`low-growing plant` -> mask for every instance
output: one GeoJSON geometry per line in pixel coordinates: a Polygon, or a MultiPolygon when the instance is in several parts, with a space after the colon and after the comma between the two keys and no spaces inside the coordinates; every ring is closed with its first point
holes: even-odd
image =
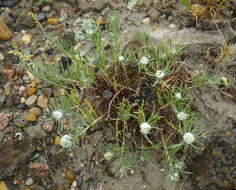
{"type": "Polygon", "coordinates": [[[192,108],[191,103],[187,96],[189,90],[209,83],[211,77],[204,69],[194,75],[190,75],[186,70],[185,65],[178,61],[178,57],[182,52],[184,47],[169,42],[161,42],[154,46],[148,34],[142,31],[138,32],[134,41],[129,42],[122,50],[121,45],[120,19],[116,14],[108,19],[107,29],[112,43],[107,47],[103,39],[104,31],[97,25],[95,25],[96,31],[87,35],[87,40],[91,41],[93,45],[90,51],[83,55],[79,51],[75,52],[71,49],[65,48],[61,41],[46,32],[37,21],[46,37],[56,49],[60,51],[67,57],[71,59],[73,63],[64,69],[60,69],[60,63],[56,62],[48,64],[42,63],[26,62],[27,58],[17,50],[14,51],[21,59],[28,70],[41,80],[66,90],[65,95],[54,100],[54,104],[51,105],[54,118],[63,118],[67,120],[73,141],[75,142],[96,124],[98,120],[103,120],[103,124],[99,126],[103,130],[104,124],[112,129],[114,135],[110,141],[114,157],[112,165],[117,172],[116,176],[121,176],[128,175],[129,171],[136,167],[140,160],[135,156],[138,151],[143,153],[151,151],[156,152],[158,157],[163,160],[170,172],[169,179],[174,180],[187,173],[186,167],[177,166],[182,155],[187,154],[192,151],[199,151],[203,148],[202,141],[203,136],[199,122],[199,116],[192,108]],[[61,117],[61,113],[53,111],[59,111],[64,115],[61,117]]]}

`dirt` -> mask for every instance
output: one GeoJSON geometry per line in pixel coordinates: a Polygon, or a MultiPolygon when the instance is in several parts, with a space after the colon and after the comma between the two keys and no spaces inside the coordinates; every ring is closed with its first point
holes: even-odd
{"type": "MultiPolygon", "coordinates": [[[[236,34],[235,27],[236,5],[235,1],[227,2],[227,8],[219,12],[220,16],[214,19],[208,19],[197,21],[179,2],[162,0],[158,5],[150,0],[141,1],[131,10],[127,10],[127,2],[122,0],[102,1],[98,0],[89,2],[76,0],[58,1],[39,5],[33,0],[21,0],[17,1],[7,0],[0,4],[0,14],[14,34],[12,40],[6,41],[0,41],[0,52],[4,55],[4,60],[0,60],[0,113],[10,114],[11,121],[8,127],[0,132],[0,179],[5,181],[11,189],[24,189],[26,180],[31,176],[34,182],[30,189],[60,190],[69,189],[71,184],[64,177],[65,171],[72,170],[76,173],[77,189],[88,190],[104,190],[108,189],[121,190],[145,189],[150,190],[201,190],[206,189],[233,190],[235,186],[235,167],[222,173],[223,168],[217,166],[221,164],[231,167],[224,160],[229,160],[229,164],[235,165],[235,145],[235,135],[231,135],[228,143],[222,145],[220,140],[228,137],[220,135],[226,131],[232,131],[236,124],[236,91],[235,40],[236,34]],[[20,42],[24,32],[33,36],[30,44],[21,44],[20,48],[27,55],[34,55],[36,61],[59,60],[61,55],[48,45],[43,38],[41,33],[27,13],[32,11],[46,17],[67,18],[56,26],[47,24],[44,18],[41,22],[46,30],[54,32],[70,44],[76,44],[71,38],[71,34],[76,18],[85,16],[91,18],[106,17],[115,10],[122,14],[122,32],[124,39],[123,48],[133,39],[134,33],[138,28],[142,28],[150,32],[154,44],[163,41],[170,39],[173,43],[185,45],[185,49],[179,60],[190,68],[198,69],[199,67],[206,66],[208,72],[226,77],[229,81],[229,86],[222,85],[215,87],[206,86],[190,91],[190,98],[194,108],[200,113],[203,127],[206,133],[206,150],[200,156],[192,155],[193,164],[189,164],[194,173],[177,183],[170,183],[165,179],[166,173],[156,152],[149,158],[150,162],[145,164],[141,163],[127,176],[120,179],[114,176],[114,172],[110,170],[112,162],[101,160],[111,137],[109,130],[99,128],[91,132],[81,140],[80,147],[72,150],[62,150],[52,143],[58,134],[55,128],[45,136],[44,131],[35,137],[42,135],[42,139],[36,139],[20,127],[30,128],[42,125],[48,110],[43,110],[42,114],[35,123],[23,122],[20,116],[28,110],[20,102],[20,97],[14,87],[27,84],[27,79],[22,80],[25,75],[19,65],[19,59],[8,52],[12,49],[12,41],[20,42]],[[9,79],[2,74],[5,68],[16,70],[18,78],[9,79]],[[227,178],[230,185],[221,185],[222,180],[227,175],[232,176],[227,178]],[[217,155],[226,154],[224,158],[213,155],[213,149],[218,151],[217,155]],[[151,23],[143,23],[142,19],[150,16],[151,23]],[[214,173],[204,173],[201,168],[208,168],[214,173]],[[10,94],[6,95],[6,85],[10,83],[10,94]],[[30,170],[29,164],[36,163],[38,167],[30,170]],[[42,7],[50,6],[49,12],[43,12],[42,7]],[[15,133],[22,133],[24,138],[15,137],[15,133]],[[227,52],[226,44],[230,47],[230,52],[227,52]],[[218,176],[217,180],[213,176],[218,176]]],[[[57,94],[57,89],[42,82],[37,95],[45,94],[50,98],[57,94]]]]}

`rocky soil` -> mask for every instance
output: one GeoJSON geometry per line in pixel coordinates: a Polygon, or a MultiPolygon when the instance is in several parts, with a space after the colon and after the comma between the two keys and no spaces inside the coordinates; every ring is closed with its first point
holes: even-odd
{"type": "MultiPolygon", "coordinates": [[[[178,1],[161,1],[157,3],[152,0],[142,0],[132,9],[127,8],[127,0],[94,0],[90,1],[70,0],[55,0],[51,3],[39,3],[35,0],[6,0],[0,2],[0,181],[0,190],[65,190],[69,189],[94,190],[123,190],[144,189],[151,190],[236,190],[236,133],[235,129],[236,125],[236,33],[235,29],[236,13],[236,2],[228,0],[226,8],[222,10],[216,19],[205,19],[198,22],[178,1]],[[151,158],[152,164],[142,164],[127,177],[120,179],[116,178],[110,168],[111,162],[107,161],[100,161],[104,154],[104,145],[108,142],[110,135],[110,130],[98,130],[85,136],[81,141],[81,146],[72,150],[62,150],[56,140],[59,135],[55,121],[50,116],[50,98],[61,96],[62,90],[55,88],[44,82],[40,81],[18,64],[21,59],[12,53],[14,42],[22,52],[33,60],[39,62],[59,61],[62,55],[50,46],[28,12],[35,13],[46,30],[60,37],[64,42],[73,47],[81,45],[75,38],[75,31],[80,27],[75,19],[82,18],[90,18],[104,24],[106,19],[115,9],[122,17],[122,23],[123,47],[132,39],[137,28],[142,28],[150,33],[154,43],[170,39],[175,43],[181,43],[186,47],[180,60],[185,64],[196,69],[205,65],[209,71],[227,79],[217,88],[205,86],[191,92],[190,98],[194,107],[202,116],[201,122],[205,127],[207,133],[206,140],[206,148],[201,155],[190,155],[192,161],[189,166],[193,173],[177,183],[170,183],[165,180],[166,173],[156,155],[151,158]]],[[[82,48],[86,51],[89,45],[83,44],[82,48]]]]}

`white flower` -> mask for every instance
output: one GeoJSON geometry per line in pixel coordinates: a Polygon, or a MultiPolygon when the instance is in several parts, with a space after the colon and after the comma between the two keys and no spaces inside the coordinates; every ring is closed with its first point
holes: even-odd
{"type": "Polygon", "coordinates": [[[63,116],[62,112],[57,110],[55,112],[54,110],[52,114],[53,116],[56,120],[60,120],[63,116]]]}
{"type": "Polygon", "coordinates": [[[178,181],[179,179],[179,173],[177,172],[174,173],[169,175],[169,179],[172,181],[178,181]]]}
{"type": "Polygon", "coordinates": [[[193,134],[189,132],[188,132],[184,134],[183,139],[186,144],[192,144],[195,140],[195,138],[193,134]]]}
{"type": "Polygon", "coordinates": [[[174,167],[177,169],[182,169],[186,166],[185,165],[183,161],[178,161],[180,162],[175,163],[174,167]]]}
{"type": "Polygon", "coordinates": [[[150,131],[152,128],[147,122],[145,122],[141,124],[140,127],[140,132],[144,134],[145,135],[147,135],[150,131]]]}
{"type": "Polygon", "coordinates": [[[165,73],[163,71],[159,70],[157,72],[156,70],[155,76],[160,79],[162,79],[165,75],[165,73]]]}
{"type": "Polygon", "coordinates": [[[182,99],[182,94],[179,92],[175,94],[175,96],[178,100],[182,99]]]}
{"type": "Polygon", "coordinates": [[[142,57],[140,60],[140,64],[147,65],[149,63],[149,59],[146,57],[142,57]]]}
{"type": "Polygon", "coordinates": [[[65,135],[61,138],[60,143],[60,145],[64,148],[68,148],[72,146],[73,144],[72,139],[70,135],[65,135]]]}
{"type": "Polygon", "coordinates": [[[123,56],[119,56],[118,60],[121,62],[122,61],[124,61],[124,57],[123,56]]]}
{"type": "Polygon", "coordinates": [[[181,121],[186,119],[187,118],[187,114],[183,113],[185,112],[180,112],[179,114],[178,112],[177,118],[181,121]]]}

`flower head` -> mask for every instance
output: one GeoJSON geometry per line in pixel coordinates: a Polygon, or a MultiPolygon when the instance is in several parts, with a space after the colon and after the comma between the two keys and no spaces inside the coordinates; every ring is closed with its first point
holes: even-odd
{"type": "Polygon", "coordinates": [[[183,113],[185,112],[180,112],[179,114],[178,112],[177,118],[181,121],[185,120],[187,118],[187,114],[183,113]]]}
{"type": "Polygon", "coordinates": [[[70,135],[65,135],[61,138],[60,143],[60,145],[64,148],[68,148],[72,146],[73,144],[72,139],[70,135]]]}
{"type": "Polygon", "coordinates": [[[140,64],[147,65],[149,63],[149,59],[148,58],[144,56],[144,58],[143,56],[140,60],[140,64]]]}
{"type": "Polygon", "coordinates": [[[180,173],[176,172],[172,174],[169,174],[168,176],[171,181],[178,181],[179,179],[179,174],[180,173]]]}
{"type": "Polygon", "coordinates": [[[183,99],[182,98],[182,94],[179,92],[175,94],[175,97],[179,100],[183,99]]]}
{"type": "Polygon", "coordinates": [[[150,131],[152,128],[147,122],[145,122],[141,124],[140,127],[140,132],[144,134],[145,135],[147,135],[150,131]]]}
{"type": "Polygon", "coordinates": [[[60,120],[63,116],[63,113],[61,111],[55,110],[57,111],[53,111],[52,115],[56,120],[60,120]]]}
{"type": "Polygon", "coordinates": [[[160,79],[162,79],[165,75],[165,73],[163,71],[159,70],[157,72],[156,70],[155,76],[160,79]]]}
{"type": "Polygon", "coordinates": [[[118,59],[121,63],[122,60],[123,62],[124,60],[125,59],[122,55],[118,57],[118,59]]]}
{"type": "Polygon", "coordinates": [[[186,144],[192,144],[195,140],[195,138],[193,134],[189,132],[188,132],[183,135],[183,139],[186,144]]]}

